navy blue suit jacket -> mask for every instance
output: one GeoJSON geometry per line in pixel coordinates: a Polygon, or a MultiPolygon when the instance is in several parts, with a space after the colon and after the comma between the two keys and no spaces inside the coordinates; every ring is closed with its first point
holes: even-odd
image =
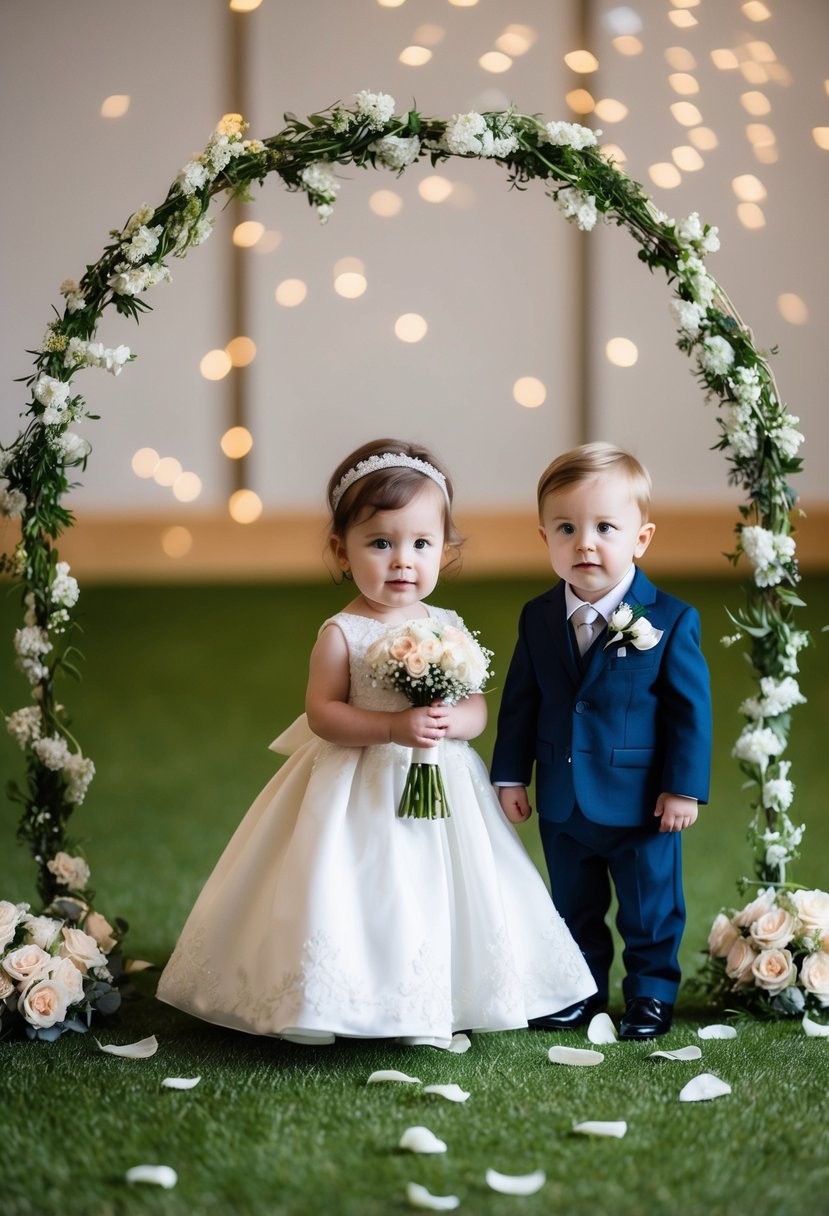
{"type": "Polygon", "coordinates": [[[657,589],[639,569],[624,602],[642,606],[650,623],[664,633],[655,648],[639,652],[629,642],[604,646],[609,634],[604,633],[588,652],[583,671],[566,614],[563,582],[525,605],[520,618],[518,640],[504,687],[491,775],[493,781],[529,785],[535,763],[538,814],[559,823],[569,817],[576,802],[587,819],[614,827],[656,825],[653,815],[659,793],[666,792],[688,796],[705,803],[708,799],[712,726],[708,669],[699,647],[699,616],[694,608],[657,589]]]}

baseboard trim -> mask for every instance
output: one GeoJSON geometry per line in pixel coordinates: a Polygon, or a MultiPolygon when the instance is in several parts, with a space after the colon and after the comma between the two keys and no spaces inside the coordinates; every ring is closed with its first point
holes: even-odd
{"type": "MultiPolygon", "coordinates": [[[[324,558],[326,550],[325,518],[315,513],[272,513],[249,525],[235,524],[226,514],[178,511],[174,514],[132,515],[81,513],[75,527],[59,538],[60,555],[80,578],[98,581],[150,581],[315,580],[328,577],[324,558]],[[170,528],[185,528],[193,539],[188,551],[177,558],[166,555],[161,540],[170,528]]],[[[737,513],[731,505],[715,505],[661,508],[656,514],[657,530],[647,556],[647,570],[659,574],[744,575],[744,561],[735,569],[723,556],[733,550],[737,513]]],[[[549,570],[546,550],[537,535],[537,523],[531,511],[469,512],[459,514],[458,525],[467,540],[463,550],[463,572],[469,577],[542,576],[549,570]]],[[[803,571],[829,570],[829,505],[819,504],[807,509],[797,531],[799,561],[803,571]]],[[[20,535],[13,521],[0,521],[0,551],[9,552],[20,535]]]]}

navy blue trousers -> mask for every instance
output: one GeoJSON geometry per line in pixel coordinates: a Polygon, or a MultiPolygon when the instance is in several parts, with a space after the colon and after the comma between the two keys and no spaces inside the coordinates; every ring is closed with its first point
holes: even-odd
{"type": "Polygon", "coordinates": [[[678,951],[685,923],[685,906],[682,888],[680,833],[659,833],[657,818],[653,828],[607,826],[588,820],[577,806],[569,818],[561,823],[539,817],[540,830],[554,901],[590,966],[601,999],[607,1000],[609,971],[613,956],[612,936],[606,918],[611,903],[611,879],[618,899],[617,926],[624,943],[623,959],[626,975],[622,985],[625,1001],[644,995],[674,1003],[680,982],[678,951]]]}

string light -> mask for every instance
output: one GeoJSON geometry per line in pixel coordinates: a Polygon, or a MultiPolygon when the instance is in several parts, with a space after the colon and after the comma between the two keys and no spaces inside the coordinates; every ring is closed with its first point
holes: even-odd
{"type": "Polygon", "coordinates": [[[368,204],[373,213],[383,218],[395,217],[403,209],[404,203],[400,195],[393,191],[384,189],[375,192],[369,197],[368,204]]]}
{"type": "Polygon", "coordinates": [[[253,446],[253,438],[249,430],[242,426],[235,426],[228,429],[222,436],[220,442],[221,449],[225,456],[231,459],[240,459],[249,453],[253,446]]]}
{"type": "Polygon", "coordinates": [[[525,376],[516,380],[513,386],[513,398],[521,406],[528,409],[538,408],[545,402],[547,394],[546,386],[540,379],[530,376],[525,376]]]}
{"type": "Polygon", "coordinates": [[[431,50],[423,46],[415,45],[408,45],[399,55],[399,61],[405,65],[415,67],[424,65],[430,61],[433,54],[431,50]]]}
{"type": "Polygon", "coordinates": [[[191,532],[186,528],[178,525],[166,529],[161,533],[160,544],[165,555],[171,558],[180,558],[189,553],[193,545],[193,538],[191,532]]]}
{"type": "Polygon", "coordinates": [[[249,489],[240,489],[233,493],[228,502],[229,513],[234,521],[241,524],[250,524],[259,518],[263,510],[263,505],[261,500],[255,492],[249,489]]]}
{"type": "Polygon", "coordinates": [[[275,291],[276,302],[282,306],[290,308],[298,306],[305,300],[308,290],[307,285],[302,279],[286,279],[279,283],[275,291]]]}
{"type": "Polygon", "coordinates": [[[579,74],[588,74],[596,71],[599,67],[599,61],[591,52],[582,49],[570,52],[564,55],[564,63],[573,71],[579,74]]]}
{"type": "Polygon", "coordinates": [[[422,316],[416,313],[409,313],[399,316],[395,323],[394,331],[399,340],[409,344],[421,341],[428,331],[428,324],[422,316]]]}
{"type": "Polygon", "coordinates": [[[624,337],[614,337],[607,342],[605,350],[608,361],[618,367],[627,368],[635,365],[638,360],[639,354],[638,348],[634,342],[624,337]]]}
{"type": "Polygon", "coordinates": [[[500,51],[491,51],[480,56],[478,62],[480,67],[484,70],[491,73],[498,74],[505,72],[512,67],[513,61],[511,57],[500,51]]]}
{"type": "Polygon", "coordinates": [[[232,362],[230,357],[224,349],[213,349],[205,354],[200,361],[199,367],[201,375],[206,379],[212,381],[218,381],[224,378],[230,371],[232,367],[232,362]]]}
{"type": "Polygon", "coordinates": [[[115,119],[123,117],[129,111],[130,101],[130,95],[111,95],[104,100],[101,106],[100,113],[102,117],[115,119]]]}

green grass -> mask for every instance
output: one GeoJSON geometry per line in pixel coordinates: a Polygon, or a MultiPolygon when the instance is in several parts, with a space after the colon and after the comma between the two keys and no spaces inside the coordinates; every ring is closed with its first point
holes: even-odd
{"type": "MultiPolygon", "coordinates": [[[[90,1036],[66,1036],[56,1044],[0,1043],[0,1212],[108,1216],[124,1213],[379,1214],[404,1212],[407,1180],[462,1197],[462,1211],[480,1214],[614,1212],[614,1216],[741,1215],[755,1207],[783,1214],[828,1211],[829,1173],[824,1148],[829,1041],[804,1039],[797,1024],[742,1024],[737,1041],[704,1043],[701,1063],[648,1062],[645,1044],[611,1046],[601,1068],[570,1069],[547,1062],[546,1047],[580,1037],[516,1033],[474,1037],[472,1050],[462,1057],[380,1041],[311,1049],[239,1035],[197,1022],[151,999],[156,976],[148,972],[137,983],[142,994],[98,1028],[103,1041],[129,1042],[155,1032],[161,1049],[150,1061],[125,1061],[101,1054],[90,1036]],[[455,1081],[473,1094],[465,1105],[452,1104],[408,1086],[365,1086],[370,1071],[391,1066],[430,1081],[455,1081]],[[544,1167],[549,1181],[537,1196],[520,1200],[489,1193],[483,1179],[487,1165],[511,1174],[544,1167]],[[687,1079],[707,1069],[733,1085],[732,1096],[694,1106],[675,1099],[687,1079]],[[126,1186],[122,1177],[131,1164],[168,1163],[180,1173],[175,1191],[126,1186]],[[423,1123],[449,1144],[445,1157],[414,1157],[395,1148],[404,1128],[423,1123]],[[630,1129],[622,1141],[573,1136],[570,1124],[581,1119],[626,1119],[630,1129]],[[201,1084],[183,1093],[160,1088],[163,1076],[201,1074],[201,1084]]],[[[302,707],[307,657],[318,625],[348,594],[325,586],[84,588],[84,683],[64,688],[74,728],[100,770],[73,827],[85,840],[101,911],[131,921],[128,953],[162,963],[196,894],[242,814],[274,768],[267,744],[302,707]]],[[[684,841],[689,922],[684,948],[684,971],[693,973],[713,914],[736,897],[734,882],[752,864],[744,838],[748,812],[739,772],[729,753],[741,721],[736,708],[752,688],[743,658],[716,645],[728,628],[722,603],[740,604],[736,583],[694,581],[668,587],[699,606],[714,683],[716,741],[712,803],[684,841]]],[[[806,579],[804,622],[823,644],[807,656],[801,682],[810,704],[796,712],[790,754],[798,788],[794,813],[808,824],[805,855],[795,872],[803,884],[828,887],[824,725],[829,707],[827,648],[817,632],[829,615],[829,579],[806,579]]],[[[541,588],[535,583],[467,583],[462,580],[434,597],[460,611],[496,652],[497,676],[505,671],[520,603],[541,588]]],[[[33,865],[14,843],[15,808],[7,807],[0,822],[1,898],[32,899],[33,865]]],[[[660,1047],[693,1042],[700,1020],[713,1020],[684,997],[674,1029],[660,1047]]],[[[26,685],[13,670],[10,647],[3,662],[2,709],[26,703],[26,685]]],[[[20,774],[20,754],[5,735],[0,740],[0,772],[20,774]]],[[[10,639],[19,615],[15,601],[0,598],[0,638],[10,639]]],[[[529,850],[540,860],[534,823],[523,832],[529,850]]],[[[492,727],[477,745],[485,757],[491,750],[492,727]]]]}

